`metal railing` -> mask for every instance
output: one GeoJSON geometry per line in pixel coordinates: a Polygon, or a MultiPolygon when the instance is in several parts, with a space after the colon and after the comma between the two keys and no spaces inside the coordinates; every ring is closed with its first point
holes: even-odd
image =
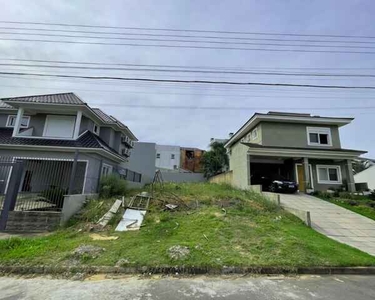
{"type": "MultiPolygon", "coordinates": [[[[23,165],[22,175],[20,179],[14,210],[17,211],[61,211],[64,203],[64,197],[68,192],[70,184],[73,181],[72,189],[73,193],[83,193],[84,184],[88,181],[85,176],[86,168],[86,162],[82,161],[78,161],[74,178],[71,182],[73,161],[68,159],[28,158],[16,158],[12,157],[6,158],[2,157],[0,161],[21,161],[23,165]]],[[[0,209],[3,205],[4,199],[7,192],[10,175],[12,171],[12,167],[0,166],[0,209]]]]}

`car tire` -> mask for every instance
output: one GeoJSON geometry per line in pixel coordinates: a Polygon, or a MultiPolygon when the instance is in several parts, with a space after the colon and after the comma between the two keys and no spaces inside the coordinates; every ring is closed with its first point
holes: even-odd
{"type": "Polygon", "coordinates": [[[270,193],[271,192],[275,192],[276,190],[274,186],[272,184],[269,188],[270,193]]]}

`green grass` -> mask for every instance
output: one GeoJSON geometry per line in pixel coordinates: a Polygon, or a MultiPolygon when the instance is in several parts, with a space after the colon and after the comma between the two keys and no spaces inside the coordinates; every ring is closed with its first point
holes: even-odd
{"type": "Polygon", "coordinates": [[[23,239],[15,238],[0,241],[0,264],[55,265],[65,265],[72,262],[71,252],[78,246],[84,244],[98,245],[107,249],[95,259],[85,258],[79,263],[86,265],[114,266],[119,259],[128,259],[130,266],[159,266],[163,265],[208,266],[216,267],[225,266],[266,266],[287,267],[310,266],[360,266],[375,265],[375,258],[360,251],[332,240],[307,227],[298,219],[275,206],[256,193],[237,190],[225,185],[207,184],[198,184],[165,184],[163,190],[157,189],[154,200],[146,217],[144,227],[139,231],[117,233],[111,228],[101,235],[117,235],[119,239],[111,241],[93,241],[85,231],[80,231],[87,221],[96,221],[112,204],[113,200],[99,200],[90,202],[79,220],[72,220],[67,228],[62,229],[49,236],[38,238],[23,239]],[[172,261],[168,255],[168,249],[175,245],[189,246],[191,252],[189,257],[182,261],[172,261]],[[163,201],[181,204],[180,200],[190,206],[189,210],[184,209],[174,212],[162,212],[163,201]],[[221,206],[225,206],[226,214],[222,211],[221,206]]]}
{"type": "Polygon", "coordinates": [[[316,196],[324,200],[342,207],[364,216],[373,220],[375,220],[375,207],[371,207],[370,204],[374,202],[375,202],[374,200],[372,200],[365,196],[355,195],[354,194],[353,199],[348,199],[337,197],[327,197],[320,195],[316,196]]]}

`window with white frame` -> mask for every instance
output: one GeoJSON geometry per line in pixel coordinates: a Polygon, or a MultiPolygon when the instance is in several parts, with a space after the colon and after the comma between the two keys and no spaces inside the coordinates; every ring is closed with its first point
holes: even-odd
{"type": "Polygon", "coordinates": [[[251,140],[253,140],[257,139],[258,135],[258,131],[256,127],[251,133],[251,140]]]}
{"type": "Polygon", "coordinates": [[[160,153],[157,153],[156,156],[157,159],[160,159],[160,155],[161,157],[160,153]]]}
{"type": "Polygon", "coordinates": [[[113,167],[111,165],[103,164],[101,174],[102,176],[106,176],[111,174],[112,173],[113,167]]]}
{"type": "MultiPolygon", "coordinates": [[[[21,120],[20,128],[27,128],[29,127],[30,117],[31,116],[23,116],[21,120]]],[[[13,127],[15,126],[16,118],[18,116],[14,115],[9,115],[8,117],[6,126],[9,127],[13,127]]]]}
{"type": "Polygon", "coordinates": [[[317,167],[318,183],[323,184],[340,184],[342,183],[341,174],[341,170],[340,166],[317,165],[317,167]]]}
{"type": "Polygon", "coordinates": [[[332,141],[331,132],[330,128],[312,127],[307,127],[307,131],[308,145],[312,145],[327,146],[332,146],[332,141]]]}
{"type": "Polygon", "coordinates": [[[175,159],[175,154],[171,154],[171,159],[175,159]]]}
{"type": "Polygon", "coordinates": [[[100,127],[96,124],[94,122],[93,128],[93,132],[97,135],[99,135],[99,133],[100,127]]]}

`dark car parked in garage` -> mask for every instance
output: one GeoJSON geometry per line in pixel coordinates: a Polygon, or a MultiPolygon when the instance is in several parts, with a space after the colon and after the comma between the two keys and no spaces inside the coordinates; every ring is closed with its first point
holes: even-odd
{"type": "Polygon", "coordinates": [[[261,185],[263,191],[278,192],[291,193],[295,193],[298,189],[298,185],[297,183],[282,176],[278,174],[266,175],[256,174],[251,178],[252,183],[257,185],[261,185]]]}

